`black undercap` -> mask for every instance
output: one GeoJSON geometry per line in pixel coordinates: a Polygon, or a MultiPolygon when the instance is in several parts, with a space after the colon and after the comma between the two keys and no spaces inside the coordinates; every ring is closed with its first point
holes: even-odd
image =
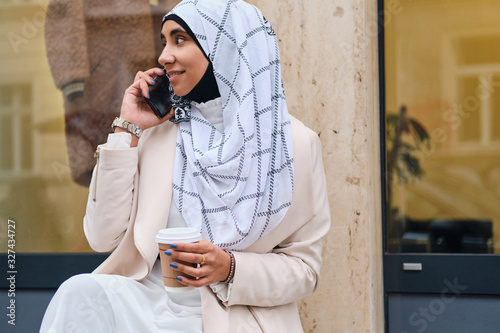
{"type": "Polygon", "coordinates": [[[221,96],[218,88],[216,80],[214,75],[212,63],[210,61],[205,73],[201,80],[198,83],[185,97],[189,98],[189,99],[198,103],[203,103],[212,100],[221,96]]]}

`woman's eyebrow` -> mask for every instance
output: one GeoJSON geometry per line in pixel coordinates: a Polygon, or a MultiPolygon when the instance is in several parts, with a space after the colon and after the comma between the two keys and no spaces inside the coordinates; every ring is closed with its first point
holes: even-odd
{"type": "MultiPolygon", "coordinates": [[[[178,29],[171,30],[169,34],[171,37],[178,33],[186,33],[186,34],[188,33],[184,30],[180,28],[176,28],[178,29]]],[[[162,32],[160,35],[161,40],[166,40],[166,38],[163,34],[162,32]]]]}
{"type": "Polygon", "coordinates": [[[180,28],[176,28],[178,29],[175,29],[171,31],[170,30],[170,35],[171,37],[176,34],[179,33],[187,33],[186,31],[180,28]]]}

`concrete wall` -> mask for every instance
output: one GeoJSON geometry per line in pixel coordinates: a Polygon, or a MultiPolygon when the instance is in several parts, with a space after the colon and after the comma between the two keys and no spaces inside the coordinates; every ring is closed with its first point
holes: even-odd
{"type": "Polygon", "coordinates": [[[324,263],[320,287],[314,295],[299,304],[305,332],[329,333],[336,332],[383,332],[383,317],[382,248],[381,238],[379,152],[378,79],[376,16],[376,0],[276,0],[272,1],[250,0],[249,2],[259,7],[276,31],[279,38],[285,89],[290,112],[319,134],[323,144],[323,154],[329,189],[329,197],[332,215],[332,228],[324,243],[324,263]]]}

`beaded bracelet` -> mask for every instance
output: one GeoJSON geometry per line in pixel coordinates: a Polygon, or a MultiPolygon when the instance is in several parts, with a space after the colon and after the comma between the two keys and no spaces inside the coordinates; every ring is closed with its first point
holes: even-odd
{"type": "Polygon", "coordinates": [[[225,283],[231,283],[234,277],[235,269],[235,260],[234,256],[232,252],[227,250],[224,250],[226,253],[230,255],[231,260],[230,267],[230,271],[228,276],[226,280],[222,281],[225,283]]]}

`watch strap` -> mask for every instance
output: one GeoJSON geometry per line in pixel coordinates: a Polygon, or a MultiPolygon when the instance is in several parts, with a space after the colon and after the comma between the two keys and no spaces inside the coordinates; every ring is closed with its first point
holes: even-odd
{"type": "Polygon", "coordinates": [[[141,137],[143,131],[136,125],[124,119],[117,117],[116,117],[113,122],[111,127],[114,131],[117,126],[124,129],[132,134],[133,134],[139,138],[141,137]]]}

